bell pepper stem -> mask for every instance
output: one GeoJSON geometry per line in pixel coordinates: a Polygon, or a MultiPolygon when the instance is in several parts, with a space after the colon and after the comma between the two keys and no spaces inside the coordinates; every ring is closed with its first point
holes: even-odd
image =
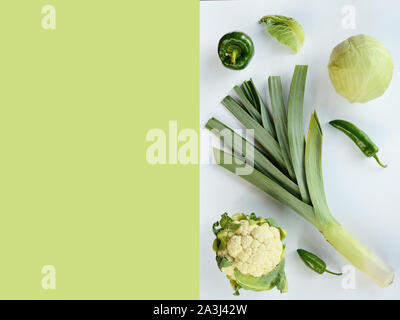
{"type": "Polygon", "coordinates": [[[236,64],[236,59],[239,53],[239,50],[235,49],[234,48],[231,54],[231,64],[234,65],[236,64]]]}
{"type": "Polygon", "coordinates": [[[377,162],[381,167],[385,168],[388,166],[383,164],[382,164],[379,159],[377,155],[375,153],[373,156],[377,162]]]}

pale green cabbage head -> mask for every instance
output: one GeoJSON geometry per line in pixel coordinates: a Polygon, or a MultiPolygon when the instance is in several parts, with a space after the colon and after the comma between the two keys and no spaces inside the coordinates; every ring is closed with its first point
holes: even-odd
{"type": "Polygon", "coordinates": [[[385,92],[389,85],[392,78],[393,68],[393,61],[390,53],[380,41],[372,37],[365,35],[359,35],[351,37],[337,45],[332,51],[328,67],[331,81],[337,93],[349,100],[351,103],[358,102],[364,103],[380,96],[385,92]]]}

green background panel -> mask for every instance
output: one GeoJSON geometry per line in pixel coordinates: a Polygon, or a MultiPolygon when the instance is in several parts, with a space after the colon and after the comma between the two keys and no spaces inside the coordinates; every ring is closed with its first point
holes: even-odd
{"type": "Polygon", "coordinates": [[[177,120],[179,129],[188,128],[198,129],[198,0],[141,1],[123,0],[113,1],[83,0],[1,0],[0,7],[1,50],[0,55],[0,233],[1,260],[0,273],[0,298],[91,298],[152,299],[199,298],[198,227],[198,165],[150,165],[146,162],[145,153],[150,143],[145,141],[147,130],[154,128],[168,129],[168,120],[177,120]],[[48,264],[55,265],[57,273],[57,290],[44,290],[41,286],[41,267],[48,264]],[[41,7],[48,3],[56,8],[57,30],[44,30],[41,26],[41,7]]]}

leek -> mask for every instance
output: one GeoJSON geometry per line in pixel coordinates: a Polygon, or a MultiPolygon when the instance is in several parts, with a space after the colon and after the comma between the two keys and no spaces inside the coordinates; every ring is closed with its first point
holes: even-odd
{"type": "MultiPolygon", "coordinates": [[[[307,66],[296,66],[289,96],[288,125],[288,134],[290,158],[297,180],[295,192],[287,179],[283,179],[283,175],[289,175],[285,172],[277,173],[277,168],[271,163],[265,161],[263,153],[255,147],[255,152],[253,158],[242,152],[243,161],[233,154],[238,150],[232,146],[233,155],[227,153],[214,147],[214,157],[219,165],[236,174],[237,169],[255,164],[255,168],[246,172],[252,172],[241,177],[292,209],[318,229],[332,246],[348,260],[368,276],[377,284],[382,287],[386,287],[393,282],[394,274],[393,268],[380,259],[349,234],[333,216],[330,211],[326,199],[323,182],[322,167],[322,131],[315,111],[311,118],[306,142],[303,130],[301,135],[299,129],[303,127],[302,120],[304,89],[307,66]]],[[[248,121],[247,115],[228,108],[247,128],[254,129],[254,123],[248,121]]],[[[276,141],[270,135],[268,141],[258,141],[267,149],[276,148],[276,141]]],[[[228,128],[220,122],[212,119],[207,124],[208,129],[228,128]]],[[[282,128],[277,128],[282,125],[281,121],[274,121],[278,133],[282,128]]],[[[286,143],[279,140],[279,147],[287,147],[286,143]]],[[[263,138],[256,134],[256,139],[263,138]]]]}

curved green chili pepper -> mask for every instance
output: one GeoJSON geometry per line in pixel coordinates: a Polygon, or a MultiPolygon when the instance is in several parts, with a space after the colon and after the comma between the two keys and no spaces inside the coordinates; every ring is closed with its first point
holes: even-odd
{"type": "Polygon", "coordinates": [[[320,274],[322,274],[325,272],[327,272],[334,275],[342,275],[342,273],[337,273],[330,271],[326,269],[326,263],[321,259],[314,254],[303,249],[298,249],[297,252],[300,257],[307,266],[316,272],[320,274]]]}
{"type": "Polygon", "coordinates": [[[231,69],[235,70],[239,70],[243,69],[247,66],[251,59],[254,53],[254,46],[251,38],[247,35],[241,32],[232,32],[224,35],[220,40],[218,46],[218,54],[221,61],[224,66],[231,69]]]}
{"type": "Polygon", "coordinates": [[[334,120],[329,122],[332,126],[338,129],[347,135],[359,148],[363,152],[365,156],[370,157],[374,157],[380,166],[385,167],[386,169],[387,165],[382,164],[376,154],[380,150],[373,142],[366,133],[353,124],[347,121],[343,120],[334,120]]]}

